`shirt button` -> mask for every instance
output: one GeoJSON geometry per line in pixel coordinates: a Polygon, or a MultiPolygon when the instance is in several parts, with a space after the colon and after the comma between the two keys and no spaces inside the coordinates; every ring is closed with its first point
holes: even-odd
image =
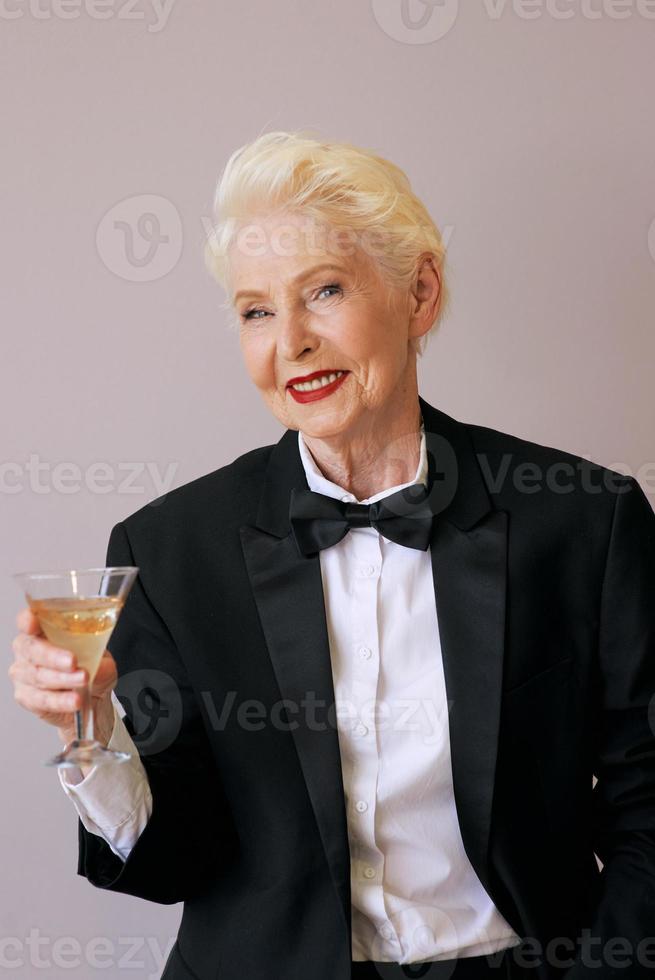
{"type": "Polygon", "coordinates": [[[359,648],[359,655],[362,660],[369,660],[372,655],[372,651],[368,646],[363,646],[359,648]]]}
{"type": "Polygon", "coordinates": [[[392,939],[394,935],[394,931],[390,925],[384,924],[380,929],[380,933],[383,938],[388,940],[392,939]]]}
{"type": "Polygon", "coordinates": [[[363,736],[368,733],[368,728],[364,724],[360,722],[355,726],[354,731],[355,735],[363,736]]]}
{"type": "Polygon", "coordinates": [[[376,874],[375,869],[369,866],[364,869],[364,876],[368,879],[374,878],[376,874]]]}
{"type": "Polygon", "coordinates": [[[368,808],[368,804],[362,800],[358,800],[355,805],[357,811],[361,813],[365,812],[368,808]]]}
{"type": "Polygon", "coordinates": [[[345,494],[340,497],[342,502],[348,502],[352,499],[350,494],[345,494]]]}
{"type": "Polygon", "coordinates": [[[363,577],[370,577],[374,575],[375,571],[375,567],[370,564],[364,564],[360,566],[360,572],[363,577]]]}

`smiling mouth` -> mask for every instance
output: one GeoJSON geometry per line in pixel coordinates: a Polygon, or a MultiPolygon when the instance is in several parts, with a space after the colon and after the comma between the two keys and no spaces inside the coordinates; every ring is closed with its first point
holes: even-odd
{"type": "Polygon", "coordinates": [[[332,372],[328,372],[307,377],[307,380],[301,381],[290,381],[286,386],[296,391],[308,392],[328,386],[347,372],[339,370],[332,372]]]}
{"type": "Polygon", "coordinates": [[[338,370],[329,372],[315,372],[313,376],[309,375],[304,378],[291,379],[287,386],[287,390],[292,398],[299,403],[308,403],[329,397],[342,386],[349,375],[349,371],[338,370]]]}

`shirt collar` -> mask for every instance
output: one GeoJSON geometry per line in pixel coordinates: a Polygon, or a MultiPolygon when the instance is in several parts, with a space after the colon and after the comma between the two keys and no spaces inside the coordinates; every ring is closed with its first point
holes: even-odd
{"type": "Polygon", "coordinates": [[[406,483],[383,490],[368,498],[359,501],[353,494],[331,481],[321,472],[303,438],[302,431],[298,430],[298,446],[308,485],[310,490],[319,493],[348,502],[368,504],[381,499],[406,487],[420,483],[427,486],[427,456],[425,430],[423,421],[420,428],[421,434],[418,465],[414,478],[406,483]]]}

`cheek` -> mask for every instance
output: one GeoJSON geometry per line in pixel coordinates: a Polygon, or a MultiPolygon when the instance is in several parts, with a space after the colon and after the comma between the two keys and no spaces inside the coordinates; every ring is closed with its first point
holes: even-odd
{"type": "Polygon", "coordinates": [[[351,332],[353,347],[372,356],[387,354],[396,348],[398,330],[390,313],[383,304],[376,303],[368,307],[362,316],[358,318],[351,332]]]}
{"type": "Polygon", "coordinates": [[[352,343],[351,349],[356,359],[361,356],[362,361],[369,366],[369,370],[378,374],[392,373],[396,370],[398,362],[403,353],[403,341],[393,323],[389,322],[388,315],[385,310],[380,310],[379,315],[367,317],[365,321],[360,323],[358,332],[352,343]]]}
{"type": "Polygon", "coordinates": [[[255,385],[259,388],[269,387],[272,382],[272,372],[269,366],[269,359],[266,352],[265,345],[258,343],[256,338],[245,336],[240,340],[242,354],[247,373],[255,385]]]}
{"type": "Polygon", "coordinates": [[[355,363],[359,362],[363,363],[375,358],[379,345],[380,326],[376,317],[371,309],[363,310],[355,310],[342,308],[333,315],[327,323],[325,334],[329,339],[331,348],[336,352],[342,353],[346,358],[355,363]]]}

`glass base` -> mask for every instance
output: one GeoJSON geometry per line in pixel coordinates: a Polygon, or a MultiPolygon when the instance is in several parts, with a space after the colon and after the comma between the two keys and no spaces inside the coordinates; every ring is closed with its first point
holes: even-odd
{"type": "Polygon", "coordinates": [[[69,768],[78,767],[82,764],[87,765],[94,765],[112,763],[118,763],[127,761],[132,757],[129,753],[112,750],[106,748],[96,741],[74,739],[59,753],[44,762],[43,765],[61,768],[69,768]]]}

